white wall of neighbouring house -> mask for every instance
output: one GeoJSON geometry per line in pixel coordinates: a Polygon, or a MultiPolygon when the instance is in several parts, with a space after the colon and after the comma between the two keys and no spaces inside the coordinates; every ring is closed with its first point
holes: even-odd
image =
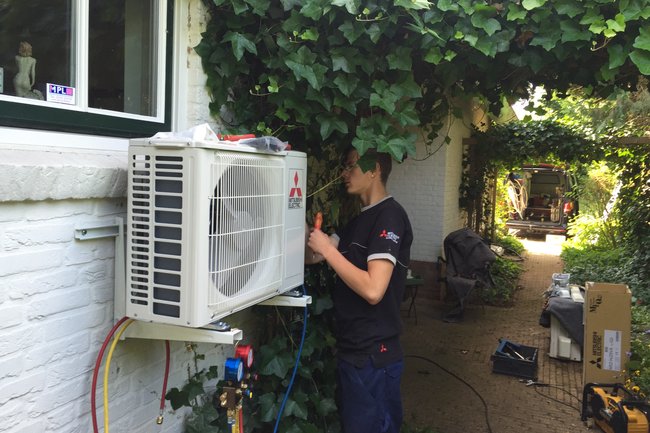
{"type": "Polygon", "coordinates": [[[421,136],[417,143],[415,156],[407,158],[403,163],[394,165],[388,184],[389,191],[402,205],[408,213],[414,233],[414,239],[411,250],[411,260],[436,263],[438,256],[443,256],[443,240],[449,233],[463,226],[465,217],[459,206],[459,189],[462,175],[463,139],[470,136],[470,121],[466,119],[451,118],[441,131],[440,135],[432,145],[426,146],[421,136]],[[448,144],[444,142],[445,133],[452,139],[448,144]]]}
{"type": "MultiPolygon", "coordinates": [[[[114,323],[115,238],[111,236],[81,241],[74,236],[78,229],[102,225],[118,224],[116,218],[126,218],[127,153],[128,139],[4,127],[0,128],[0,297],[0,433],[92,432],[90,406],[93,369],[102,344],[114,323]]],[[[159,340],[127,339],[117,344],[109,372],[108,390],[111,431],[126,433],[183,432],[187,410],[172,411],[167,401],[163,425],[157,424],[164,369],[164,344],[159,340]]],[[[175,13],[175,66],[173,127],[179,131],[211,120],[200,59],[191,48],[198,44],[207,19],[202,0],[177,1],[175,13]]],[[[188,373],[212,365],[222,366],[233,351],[232,345],[198,344],[194,349],[206,359],[197,361],[184,341],[171,341],[171,370],[168,388],[181,387],[187,382],[188,373]]],[[[96,394],[99,430],[103,431],[103,382],[104,366],[102,362],[96,394]]]]}

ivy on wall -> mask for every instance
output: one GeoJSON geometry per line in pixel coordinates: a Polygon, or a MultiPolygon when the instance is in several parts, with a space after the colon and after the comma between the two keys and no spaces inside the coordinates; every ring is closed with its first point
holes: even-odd
{"type": "Polygon", "coordinates": [[[530,84],[564,90],[573,84],[609,89],[634,86],[639,74],[650,74],[650,5],[648,0],[530,0],[491,2],[471,0],[384,0],[372,1],[350,0],[206,0],[212,17],[197,49],[208,77],[207,84],[212,97],[211,112],[221,118],[229,132],[251,132],[277,135],[299,147],[315,148],[326,142],[353,144],[363,153],[370,147],[390,153],[397,161],[415,150],[414,127],[424,128],[430,140],[436,137],[443,119],[454,110],[452,101],[461,94],[483,95],[494,110],[500,109],[502,97],[526,97],[530,84]]]}

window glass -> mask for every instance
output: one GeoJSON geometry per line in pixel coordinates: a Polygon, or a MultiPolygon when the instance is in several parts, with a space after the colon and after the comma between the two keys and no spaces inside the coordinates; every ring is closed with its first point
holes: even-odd
{"type": "Polygon", "coordinates": [[[156,116],[156,90],[155,85],[157,48],[155,43],[157,32],[155,0],[91,0],[89,15],[89,57],[88,70],[89,76],[88,107],[148,116],[156,116]]]}
{"type": "Polygon", "coordinates": [[[42,0],[38,1],[12,0],[5,0],[0,3],[0,63],[2,83],[0,93],[7,95],[36,100],[46,100],[46,83],[55,83],[66,86],[75,87],[76,75],[74,68],[73,36],[74,30],[72,0],[42,0]]]}

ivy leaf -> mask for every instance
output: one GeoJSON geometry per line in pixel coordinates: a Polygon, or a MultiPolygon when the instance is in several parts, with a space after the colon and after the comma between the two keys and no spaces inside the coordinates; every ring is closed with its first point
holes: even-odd
{"type": "Polygon", "coordinates": [[[609,63],[608,65],[609,69],[614,69],[624,64],[628,53],[620,44],[610,44],[607,48],[608,53],[609,57],[609,63]]]}
{"type": "Polygon", "coordinates": [[[352,15],[357,15],[360,2],[359,0],[332,0],[332,5],[341,7],[345,7],[348,13],[352,15]]]}
{"type": "Polygon", "coordinates": [[[338,28],[343,34],[347,41],[352,44],[365,32],[365,28],[363,26],[356,24],[356,22],[347,21],[339,26],[338,28]]]}
{"type": "Polygon", "coordinates": [[[419,125],[420,122],[417,111],[415,107],[415,101],[411,101],[395,113],[398,121],[400,125],[405,126],[412,126],[419,125]]]}
{"type": "Polygon", "coordinates": [[[374,23],[368,28],[366,32],[373,43],[377,43],[383,32],[382,31],[378,24],[374,23]]]}
{"type": "Polygon", "coordinates": [[[530,10],[544,6],[547,0],[522,0],[522,5],[526,10],[530,10]]]}
{"type": "Polygon", "coordinates": [[[584,11],[584,9],[581,4],[576,2],[573,0],[560,0],[556,2],[555,7],[559,15],[566,15],[573,18],[584,11]]]}
{"type": "Polygon", "coordinates": [[[309,50],[306,46],[302,46],[297,52],[289,54],[286,58],[285,61],[286,66],[290,68],[294,74],[295,78],[299,80],[303,78],[308,81],[311,86],[317,90],[319,90],[322,86],[322,82],[327,68],[315,62],[317,56],[309,50]]]}
{"type": "Polygon", "coordinates": [[[205,393],[202,382],[195,380],[191,380],[183,387],[183,391],[187,393],[187,397],[189,401],[191,401],[196,398],[196,397],[205,393]]]}
{"type": "Polygon", "coordinates": [[[391,88],[395,94],[399,97],[418,98],[422,97],[421,87],[416,83],[412,74],[405,74],[404,79],[399,81],[396,85],[391,86],[391,88]]]}
{"type": "MultiPolygon", "coordinates": [[[[367,118],[362,120],[357,128],[355,137],[352,141],[352,144],[358,152],[362,157],[366,153],[369,148],[375,148],[376,134],[372,125],[371,124],[372,120],[367,118]]],[[[362,170],[367,171],[367,168],[362,167],[362,170]]]]}
{"type": "Polygon", "coordinates": [[[300,34],[300,39],[303,40],[317,41],[319,36],[319,31],[315,28],[309,28],[300,34]]]}
{"type": "Polygon", "coordinates": [[[454,12],[458,11],[459,7],[456,1],[454,0],[439,0],[436,5],[436,7],[440,10],[444,12],[450,11],[454,12]]]}
{"type": "Polygon", "coordinates": [[[284,122],[286,122],[290,117],[286,110],[285,111],[284,107],[279,106],[275,112],[274,115],[278,118],[282,120],[284,122]]]}
{"type": "Polygon", "coordinates": [[[614,20],[610,19],[606,20],[607,27],[615,32],[623,32],[625,31],[626,25],[625,16],[620,13],[616,15],[614,20]]]}
{"type": "Polygon", "coordinates": [[[605,19],[603,15],[599,13],[599,10],[594,8],[589,8],[585,13],[580,19],[579,22],[580,25],[586,25],[591,24],[595,22],[603,22],[604,24],[605,19]]]}
{"type": "Polygon", "coordinates": [[[485,55],[489,57],[494,57],[497,53],[497,44],[492,39],[486,38],[479,38],[474,45],[474,47],[485,55]]]}
{"type": "Polygon", "coordinates": [[[463,39],[467,42],[470,46],[475,47],[479,39],[478,35],[474,34],[465,34],[463,39]]]}
{"type": "Polygon", "coordinates": [[[573,21],[565,20],[560,21],[560,29],[562,33],[562,42],[573,42],[582,40],[587,41],[591,40],[591,33],[588,31],[584,31],[573,21]]]}
{"type": "Polygon", "coordinates": [[[257,55],[257,50],[255,44],[249,39],[244,35],[240,33],[228,31],[223,38],[223,42],[230,42],[232,47],[233,53],[238,61],[242,59],[245,50],[254,55],[257,55]]]}
{"type": "Polygon", "coordinates": [[[319,103],[325,110],[330,111],[331,109],[332,103],[331,99],[328,95],[328,93],[317,90],[311,87],[309,87],[306,94],[306,99],[310,101],[314,101],[319,103]]]}
{"type": "Polygon", "coordinates": [[[300,14],[313,20],[318,21],[326,12],[326,10],[320,2],[316,1],[308,1],[300,10],[300,14]]]}
{"type": "Polygon", "coordinates": [[[424,58],[425,62],[431,63],[435,65],[439,64],[443,57],[442,53],[439,47],[432,47],[427,53],[424,58]]]}
{"type": "Polygon", "coordinates": [[[338,48],[334,50],[333,49],[331,54],[332,66],[332,71],[338,71],[340,70],[347,73],[352,73],[354,68],[351,64],[349,59],[351,59],[349,53],[340,48],[338,48]]]}
{"type": "Polygon", "coordinates": [[[288,11],[301,4],[301,0],[280,0],[282,4],[283,8],[284,11],[288,11]]]}
{"type": "Polygon", "coordinates": [[[431,3],[426,0],[395,0],[394,3],[395,6],[402,7],[406,9],[420,10],[424,9],[428,9],[431,7],[431,3]]]}
{"type": "Polygon", "coordinates": [[[231,3],[233,8],[234,14],[239,15],[248,11],[249,9],[248,5],[242,0],[232,0],[231,3]]]}
{"type": "Polygon", "coordinates": [[[510,3],[508,6],[507,20],[510,21],[522,20],[526,17],[527,13],[527,11],[519,6],[518,4],[514,3],[510,3]]]}
{"type": "Polygon", "coordinates": [[[650,75],[650,51],[635,49],[630,55],[630,57],[633,62],[638,68],[641,74],[646,75],[650,75]]]}
{"type": "Polygon", "coordinates": [[[377,150],[380,152],[384,152],[388,153],[397,161],[402,161],[404,155],[409,154],[415,154],[415,134],[410,134],[406,137],[398,137],[392,138],[386,141],[381,141],[378,145],[377,150]]]}
{"type": "Polygon", "coordinates": [[[258,365],[258,372],[263,375],[274,375],[282,379],[285,378],[287,373],[291,367],[291,360],[288,360],[286,356],[282,356],[279,354],[270,359],[263,365],[258,365]]]}
{"type": "Polygon", "coordinates": [[[346,98],[341,97],[339,94],[334,97],[333,105],[342,108],[352,115],[356,115],[357,111],[357,104],[353,100],[346,98]]]}
{"type": "Polygon", "coordinates": [[[214,365],[213,365],[211,366],[210,366],[206,374],[206,378],[210,380],[212,379],[216,379],[220,377],[219,375],[218,366],[214,365]]]}
{"type": "Polygon", "coordinates": [[[247,2],[253,9],[253,13],[254,13],[259,16],[264,16],[268,10],[270,6],[270,1],[268,0],[246,0],[246,4],[247,2]]]}
{"type": "Polygon", "coordinates": [[[388,114],[393,114],[395,110],[395,105],[399,97],[390,89],[385,81],[376,81],[372,85],[374,92],[370,96],[370,106],[379,107],[386,111],[388,114]]]}
{"type": "Polygon", "coordinates": [[[546,32],[537,35],[530,41],[530,45],[535,46],[542,46],[545,50],[550,51],[556,46],[561,37],[561,31],[556,28],[548,28],[546,32]]]}
{"type": "Polygon", "coordinates": [[[172,388],[166,393],[165,398],[170,401],[173,410],[176,410],[181,407],[186,406],[191,406],[188,397],[188,393],[181,391],[177,388],[172,388]]]}
{"type": "Polygon", "coordinates": [[[325,416],[336,412],[337,408],[335,401],[331,398],[323,398],[319,401],[314,403],[320,416],[325,416]]]}
{"type": "Polygon", "coordinates": [[[347,97],[351,96],[354,91],[358,86],[359,80],[356,76],[346,75],[339,74],[333,81],[336,85],[339,90],[347,97]]]}
{"type": "Polygon", "coordinates": [[[279,407],[276,402],[276,397],[275,392],[270,392],[259,396],[258,400],[261,410],[261,420],[264,422],[270,422],[275,420],[279,407]]]}
{"type": "Polygon", "coordinates": [[[473,26],[482,29],[490,36],[501,29],[501,24],[495,19],[487,16],[483,13],[474,13],[471,18],[471,22],[473,26]]]}
{"type": "Polygon", "coordinates": [[[650,27],[641,27],[639,30],[639,35],[635,39],[633,47],[644,50],[650,51],[650,27]]]}
{"type": "Polygon", "coordinates": [[[393,53],[387,55],[387,59],[389,67],[389,69],[396,70],[412,71],[411,50],[401,47],[397,47],[393,53]]]}
{"type": "Polygon", "coordinates": [[[321,138],[325,140],[336,130],[346,135],[348,131],[348,127],[346,123],[338,117],[330,115],[321,114],[315,117],[320,126],[320,130],[321,138]]]}
{"type": "Polygon", "coordinates": [[[590,31],[595,34],[601,34],[608,28],[603,20],[597,20],[599,21],[594,21],[589,27],[589,31],[590,31]]]}

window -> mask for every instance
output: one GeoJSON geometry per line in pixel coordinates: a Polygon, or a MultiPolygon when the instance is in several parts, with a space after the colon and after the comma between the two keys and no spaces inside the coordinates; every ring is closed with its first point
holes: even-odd
{"type": "Polygon", "coordinates": [[[170,129],[170,101],[165,98],[171,88],[171,32],[166,31],[172,21],[172,1],[158,0],[6,0],[0,3],[0,125],[79,132],[102,135],[131,136],[170,129]]]}

